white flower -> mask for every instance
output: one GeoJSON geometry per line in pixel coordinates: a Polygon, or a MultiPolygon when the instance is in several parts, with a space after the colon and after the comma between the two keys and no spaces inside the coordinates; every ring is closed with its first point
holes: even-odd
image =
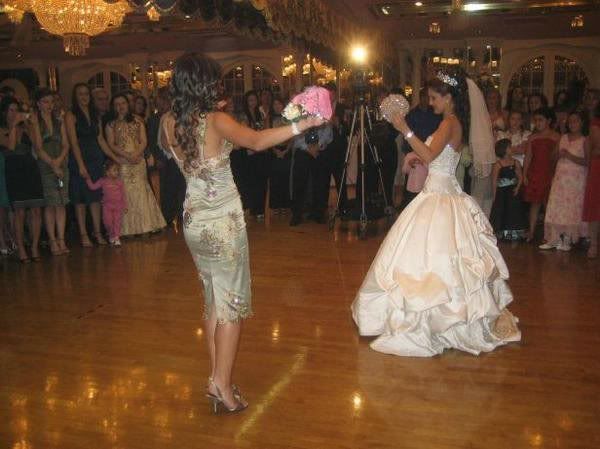
{"type": "Polygon", "coordinates": [[[283,117],[290,121],[294,121],[299,119],[303,114],[303,112],[301,106],[296,104],[290,103],[288,103],[288,104],[284,109],[282,113],[283,117]]]}

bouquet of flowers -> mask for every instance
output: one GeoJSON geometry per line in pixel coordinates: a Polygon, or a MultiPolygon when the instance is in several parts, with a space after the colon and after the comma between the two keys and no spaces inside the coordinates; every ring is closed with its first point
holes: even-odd
{"type": "Polygon", "coordinates": [[[331,97],[329,91],[322,87],[312,86],[307,88],[301,93],[295,96],[282,112],[282,116],[290,122],[296,122],[303,118],[310,116],[316,116],[328,120],[332,117],[332,110],[331,97]]]}
{"type": "Polygon", "coordinates": [[[410,105],[405,97],[399,94],[391,94],[382,100],[380,106],[380,110],[383,117],[386,121],[391,122],[393,116],[397,114],[404,116],[408,113],[410,109],[410,105]]]}

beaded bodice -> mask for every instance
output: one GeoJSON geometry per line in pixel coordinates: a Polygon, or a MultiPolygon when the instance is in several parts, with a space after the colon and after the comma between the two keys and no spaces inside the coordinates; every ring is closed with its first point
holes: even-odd
{"type": "MultiPolygon", "coordinates": [[[[451,176],[455,176],[456,171],[460,158],[460,152],[455,151],[453,147],[449,144],[447,144],[442,151],[429,165],[429,172],[444,174],[451,176]]],[[[426,142],[427,146],[431,141],[431,137],[429,137],[426,142]]]]}

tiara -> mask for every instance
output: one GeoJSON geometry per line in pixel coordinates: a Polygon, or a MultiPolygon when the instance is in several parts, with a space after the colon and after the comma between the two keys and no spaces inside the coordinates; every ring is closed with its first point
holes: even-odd
{"type": "Polygon", "coordinates": [[[453,87],[455,87],[458,85],[458,81],[454,78],[449,75],[439,71],[436,77],[444,83],[449,85],[453,87]]]}

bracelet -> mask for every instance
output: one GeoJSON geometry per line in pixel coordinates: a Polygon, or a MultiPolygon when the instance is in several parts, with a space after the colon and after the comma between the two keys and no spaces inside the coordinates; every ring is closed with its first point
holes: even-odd
{"type": "Polygon", "coordinates": [[[298,126],[297,122],[292,122],[291,127],[293,135],[296,136],[302,133],[301,132],[298,126]]]}
{"type": "Polygon", "coordinates": [[[411,130],[410,129],[408,133],[406,133],[405,138],[407,140],[414,136],[414,132],[411,130]]]}

